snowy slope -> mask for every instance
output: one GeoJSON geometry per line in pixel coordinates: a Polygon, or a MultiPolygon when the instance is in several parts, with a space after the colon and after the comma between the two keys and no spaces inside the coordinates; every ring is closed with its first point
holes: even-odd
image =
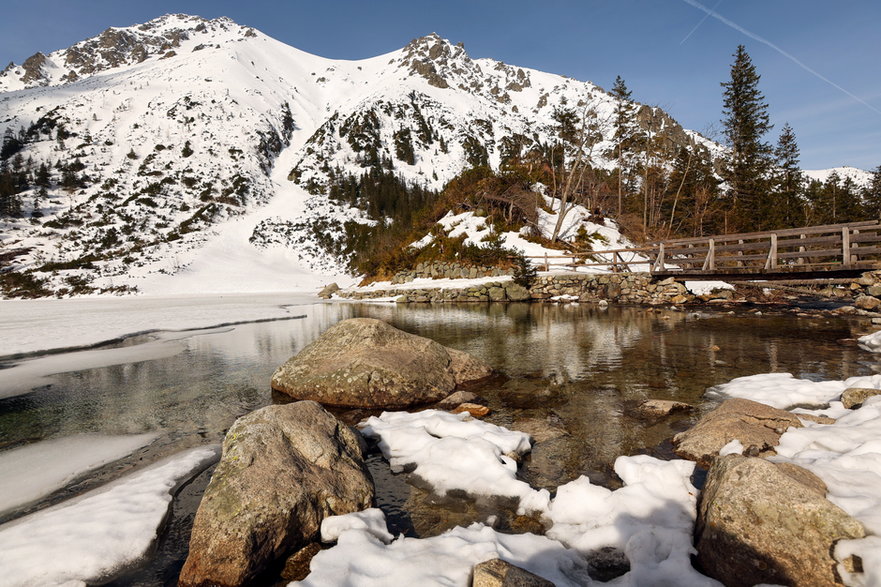
{"type": "MultiPolygon", "coordinates": [[[[463,48],[432,34],[415,40],[399,51],[360,61],[330,60],[308,54],[226,19],[206,20],[188,15],[168,15],[139,26],[114,28],[65,50],[35,56],[0,73],[0,133],[10,132],[25,142],[18,165],[47,166],[49,181],[45,188],[32,187],[22,194],[22,217],[0,222],[0,270],[30,271],[35,279],[46,279],[46,293],[81,294],[96,288],[135,288],[146,292],[273,291],[314,288],[343,274],[342,260],[329,257],[320,242],[340,237],[344,221],[373,222],[361,211],[330,200],[325,193],[329,173],[361,174],[379,157],[407,182],[437,189],[465,168],[483,162],[497,168],[503,157],[556,139],[555,110],[566,107],[588,117],[597,136],[588,150],[594,165],[610,169],[615,99],[596,85],[486,59],[471,59],[463,48]]],[[[680,126],[660,110],[639,105],[639,119],[670,139],[670,148],[692,141],[717,154],[719,146],[680,126]]]]}
{"type": "Polygon", "coordinates": [[[842,183],[847,179],[851,179],[858,188],[866,187],[871,181],[872,173],[861,169],[847,166],[833,168],[816,170],[804,170],[803,172],[806,177],[812,180],[816,180],[822,182],[826,182],[833,173],[837,175],[842,183]]]}

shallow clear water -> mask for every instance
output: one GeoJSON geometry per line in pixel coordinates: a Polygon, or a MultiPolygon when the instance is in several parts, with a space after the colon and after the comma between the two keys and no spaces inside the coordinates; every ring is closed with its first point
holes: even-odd
{"type": "MultiPolygon", "coordinates": [[[[739,376],[776,371],[824,379],[840,379],[877,370],[873,357],[840,339],[852,338],[851,323],[833,318],[675,311],[634,308],[599,309],[585,305],[502,304],[434,305],[323,304],[303,307],[304,318],[239,325],[216,330],[193,331],[158,344],[178,345],[159,358],[51,375],[51,381],[31,393],[0,400],[0,450],[78,433],[123,434],[155,432],[161,436],[153,444],[77,480],[55,494],[0,518],[7,520],[78,494],[166,455],[199,444],[218,443],[235,418],[273,401],[268,382],[274,369],[338,320],[356,316],[380,317],[398,327],[479,356],[501,373],[472,390],[489,400],[492,422],[531,433],[538,441],[522,467],[522,476],[536,486],[553,488],[585,473],[598,482],[614,485],[611,465],[619,454],[669,454],[668,438],[688,425],[697,413],[646,422],[632,411],[645,398],[673,399],[703,406],[701,396],[707,388],[739,376]]],[[[395,530],[417,535],[434,534],[453,525],[484,519],[495,505],[440,499],[405,485],[400,477],[388,474],[381,459],[371,457],[371,467],[378,479],[378,492],[395,530]]],[[[124,576],[120,583],[155,584],[173,580],[184,557],[191,516],[211,472],[202,475],[183,491],[156,554],[144,567],[124,576]]],[[[156,334],[129,338],[113,347],[126,346],[137,356],[139,345],[157,341],[156,334]]],[[[530,521],[511,518],[502,521],[503,527],[529,529],[530,521]]],[[[355,423],[364,412],[343,412],[340,417],[355,423]]],[[[13,364],[0,360],[0,369],[13,364]]]]}

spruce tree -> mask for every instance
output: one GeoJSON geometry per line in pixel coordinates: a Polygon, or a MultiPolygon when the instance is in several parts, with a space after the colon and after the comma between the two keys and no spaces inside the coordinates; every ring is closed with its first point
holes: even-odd
{"type": "Polygon", "coordinates": [[[764,136],[772,127],[768,113],[768,106],[758,86],[760,77],[743,45],[739,45],[734,55],[735,59],[730,72],[730,81],[721,84],[724,89],[723,112],[724,134],[731,151],[724,173],[729,189],[729,196],[735,222],[739,230],[758,230],[765,227],[768,207],[767,187],[767,176],[771,151],[770,145],[764,141],[764,136]]]}
{"type": "Polygon", "coordinates": [[[863,194],[863,199],[868,217],[875,219],[881,219],[881,164],[873,170],[871,179],[869,183],[865,188],[863,194]]]}
{"type": "Polygon", "coordinates": [[[775,191],[773,208],[775,225],[783,227],[795,227],[804,222],[803,199],[804,178],[799,166],[800,151],[792,128],[787,122],[781,130],[776,147],[774,151],[775,163],[777,168],[774,180],[775,191]]]}
{"type": "Polygon", "coordinates": [[[615,80],[611,93],[618,101],[615,110],[615,146],[618,168],[617,194],[618,198],[618,216],[623,213],[623,193],[625,169],[624,156],[630,145],[633,137],[634,115],[634,108],[631,102],[631,92],[620,75],[615,80]]]}

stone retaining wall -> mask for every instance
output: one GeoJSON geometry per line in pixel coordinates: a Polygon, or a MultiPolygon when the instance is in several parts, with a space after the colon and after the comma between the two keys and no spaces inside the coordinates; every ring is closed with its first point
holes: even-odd
{"type": "Polygon", "coordinates": [[[472,279],[482,277],[495,277],[511,275],[511,270],[497,267],[468,265],[452,262],[435,262],[431,263],[419,263],[411,270],[398,272],[390,281],[394,284],[400,284],[410,282],[417,278],[450,279],[472,279]]]}
{"type": "Polygon", "coordinates": [[[619,303],[640,304],[685,304],[696,300],[705,301],[731,299],[731,290],[721,290],[699,298],[688,292],[684,285],[671,278],[653,284],[649,273],[621,273],[617,274],[572,274],[540,276],[529,290],[508,280],[475,285],[464,288],[425,288],[415,289],[393,288],[378,290],[341,290],[338,294],[342,297],[356,300],[393,297],[399,302],[477,302],[500,301],[568,301],[597,302],[601,300],[619,303]]]}

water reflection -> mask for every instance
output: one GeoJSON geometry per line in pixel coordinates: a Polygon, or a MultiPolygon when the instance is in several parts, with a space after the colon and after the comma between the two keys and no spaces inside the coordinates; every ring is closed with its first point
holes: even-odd
{"type": "MultiPolygon", "coordinates": [[[[695,313],[637,308],[599,308],[581,305],[496,304],[430,305],[324,304],[304,307],[305,319],[238,325],[232,328],[173,337],[180,348],[169,356],[148,356],[139,361],[52,375],[52,383],[26,395],[0,400],[0,450],[46,439],[85,433],[114,435],[156,432],[161,438],[144,454],[95,477],[96,484],[126,469],[194,445],[220,441],[235,418],[272,402],[268,382],[274,369],[340,319],[368,315],[483,358],[503,374],[478,388],[495,412],[490,420],[542,437],[523,474],[539,485],[553,487],[583,473],[602,476],[616,456],[653,448],[686,424],[680,421],[646,422],[632,416],[632,408],[642,399],[657,398],[699,403],[704,389],[739,376],[772,371],[787,371],[803,376],[840,379],[873,371],[874,365],[862,351],[838,341],[851,335],[849,323],[840,319],[695,313]]],[[[132,338],[120,344],[136,354],[138,345],[155,342],[156,334],[132,338]]]]}

